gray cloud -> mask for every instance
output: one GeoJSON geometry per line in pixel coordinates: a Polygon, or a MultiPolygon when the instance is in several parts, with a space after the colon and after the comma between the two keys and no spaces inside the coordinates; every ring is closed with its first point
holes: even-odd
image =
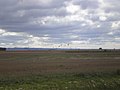
{"type": "Polygon", "coordinates": [[[84,9],[89,9],[87,8],[91,9],[94,9],[99,7],[99,2],[96,0],[73,0],[73,2],[74,4],[79,5],[84,9]]]}
{"type": "Polygon", "coordinates": [[[50,47],[54,45],[56,46],[60,44],[64,44],[71,43],[71,47],[78,47],[81,43],[81,47],[88,44],[88,48],[91,48],[90,44],[96,47],[100,45],[101,46],[106,47],[105,45],[112,43],[113,44],[109,45],[110,48],[114,47],[119,48],[120,40],[120,7],[119,5],[120,1],[118,0],[97,0],[99,1],[93,0],[43,0],[1,0],[0,3],[0,33],[4,31],[6,31],[3,33],[9,33],[9,34],[5,36],[1,34],[0,34],[0,46],[6,46],[8,47],[12,45],[19,46],[20,43],[23,42],[23,46],[27,46],[31,47],[33,46],[40,47],[44,46],[44,44],[50,47]],[[11,36],[10,33],[17,33],[17,35],[11,36]],[[23,35],[20,33],[24,33],[23,35]]]}

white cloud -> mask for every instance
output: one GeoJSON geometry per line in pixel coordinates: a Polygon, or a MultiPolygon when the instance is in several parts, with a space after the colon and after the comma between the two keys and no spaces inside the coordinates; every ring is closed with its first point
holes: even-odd
{"type": "Polygon", "coordinates": [[[3,36],[17,36],[21,35],[21,34],[14,32],[6,32],[1,35],[3,36]]]}
{"type": "Polygon", "coordinates": [[[115,40],[119,40],[120,42],[120,37],[116,37],[115,40]]]}
{"type": "Polygon", "coordinates": [[[70,35],[69,37],[72,39],[76,39],[80,37],[77,35],[70,35]]]}
{"type": "Polygon", "coordinates": [[[84,41],[80,40],[82,41],[71,41],[72,44],[77,44],[75,45],[82,44],[88,44],[90,42],[88,41],[84,41]]]}
{"type": "Polygon", "coordinates": [[[53,0],[20,0],[19,3],[19,4],[24,5],[41,5],[41,4],[45,5],[49,5],[53,0]]]}
{"type": "Polygon", "coordinates": [[[120,47],[119,48],[120,44],[120,43],[117,43],[117,44],[114,42],[107,42],[101,46],[104,48],[109,49],[113,49],[114,48],[119,49],[120,47]]]}
{"type": "Polygon", "coordinates": [[[120,29],[120,21],[115,21],[117,22],[113,22],[111,28],[114,29],[120,29]]]}
{"type": "Polygon", "coordinates": [[[102,25],[97,25],[97,28],[100,28],[101,26],[102,25]]]}
{"type": "Polygon", "coordinates": [[[35,0],[38,1],[40,3],[44,4],[48,4],[52,2],[52,0],[35,0]]]}
{"type": "Polygon", "coordinates": [[[104,16],[100,16],[99,19],[102,21],[106,21],[107,19],[108,18],[104,16]]]}
{"type": "Polygon", "coordinates": [[[23,17],[25,14],[25,10],[20,10],[16,12],[17,13],[13,15],[16,17],[23,17]]]}
{"type": "Polygon", "coordinates": [[[47,41],[49,41],[50,37],[47,36],[49,35],[44,35],[43,37],[39,37],[31,35],[26,33],[14,32],[9,32],[3,29],[0,29],[0,38],[1,36],[0,46],[7,47],[47,47],[45,45],[49,44],[48,43],[47,41]],[[21,39],[18,39],[19,38],[21,39]]]}
{"type": "Polygon", "coordinates": [[[18,36],[22,34],[14,32],[9,32],[3,29],[0,29],[0,32],[1,36],[18,36]]]}
{"type": "Polygon", "coordinates": [[[113,32],[109,32],[108,35],[113,35],[114,33],[113,32]]]}
{"type": "Polygon", "coordinates": [[[77,5],[69,4],[66,8],[67,12],[72,13],[70,14],[74,14],[80,11],[80,7],[77,5]]]}

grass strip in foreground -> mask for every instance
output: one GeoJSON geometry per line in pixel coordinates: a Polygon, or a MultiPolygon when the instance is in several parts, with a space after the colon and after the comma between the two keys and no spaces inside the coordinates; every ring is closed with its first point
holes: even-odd
{"type": "Polygon", "coordinates": [[[117,72],[111,73],[95,73],[89,74],[85,73],[75,74],[58,74],[42,75],[33,75],[29,76],[13,77],[0,77],[0,90],[120,90],[120,73],[118,70],[117,72]]]}

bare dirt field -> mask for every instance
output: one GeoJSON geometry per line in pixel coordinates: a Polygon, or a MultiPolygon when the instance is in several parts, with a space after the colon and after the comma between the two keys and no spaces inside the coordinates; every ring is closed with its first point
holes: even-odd
{"type": "Polygon", "coordinates": [[[118,70],[120,70],[120,51],[91,51],[93,50],[88,51],[72,50],[73,51],[67,50],[47,50],[43,51],[10,51],[0,52],[0,75],[17,75],[34,74],[43,74],[50,73],[48,74],[61,73],[76,73],[93,72],[110,72],[118,70]]]}

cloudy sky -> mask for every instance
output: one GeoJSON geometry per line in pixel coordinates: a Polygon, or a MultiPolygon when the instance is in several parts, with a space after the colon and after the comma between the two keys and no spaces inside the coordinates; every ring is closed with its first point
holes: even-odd
{"type": "Polygon", "coordinates": [[[66,48],[100,48],[98,47],[107,48],[120,48],[120,0],[0,0],[0,47],[50,47],[55,48],[59,47],[66,48]]]}

